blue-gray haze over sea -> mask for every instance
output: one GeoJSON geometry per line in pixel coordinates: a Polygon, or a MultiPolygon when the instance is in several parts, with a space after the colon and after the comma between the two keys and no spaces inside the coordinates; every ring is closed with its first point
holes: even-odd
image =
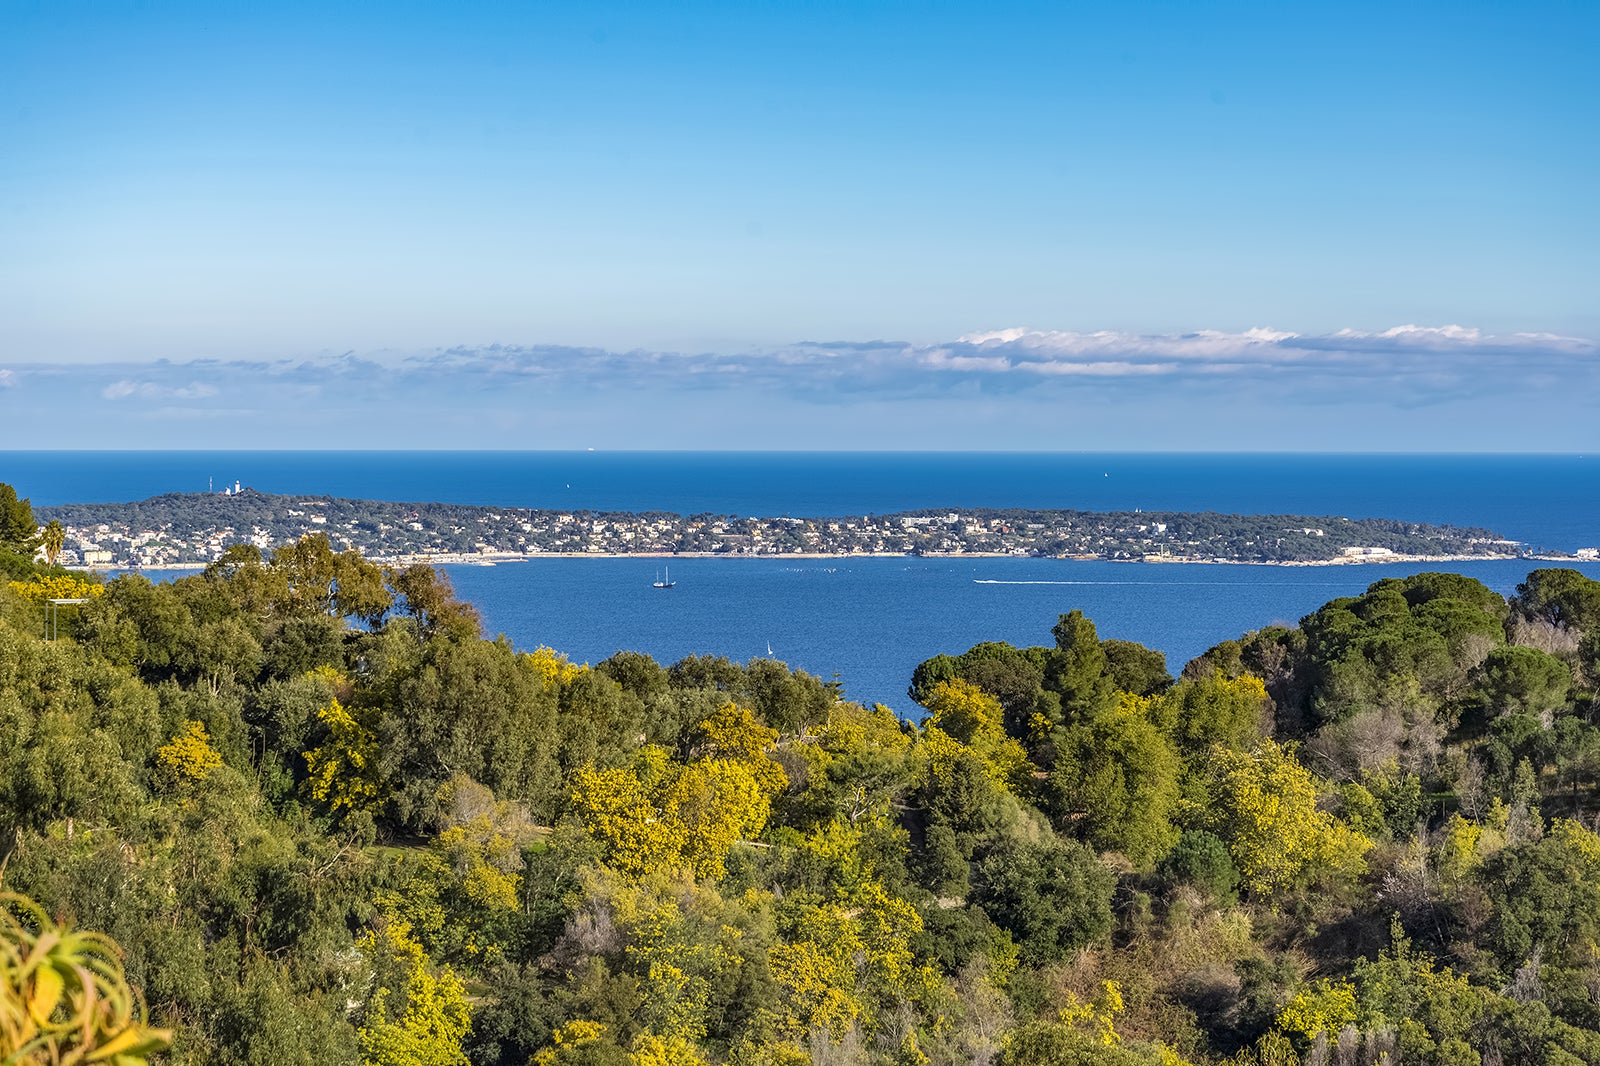
{"type": "MultiPolygon", "coordinates": [[[[1379,517],[1486,527],[1537,548],[1568,550],[1600,544],[1600,457],[1523,455],[1428,455],[935,453],[297,452],[12,452],[1,461],[0,476],[38,505],[130,500],[239,482],[264,492],[544,508],[831,517],[945,506],[1204,511],[1379,517]]],[[[1045,644],[1057,615],[1081,607],[1104,636],[1138,641],[1166,652],[1172,670],[1214,643],[1273,622],[1292,623],[1330,598],[1357,593],[1382,577],[1440,568],[1467,574],[1509,594],[1536,563],[1518,560],[1412,566],[1403,564],[1321,567],[1109,563],[1042,559],[681,559],[670,561],[676,589],[651,588],[662,559],[546,559],[492,567],[448,566],[459,594],[477,604],[491,633],[503,632],[521,648],[549,644],[578,661],[596,662],[623,648],[644,651],[667,663],[689,654],[723,654],[740,661],[768,654],[842,684],[849,697],[911,711],[905,690],[915,663],[938,652],[958,652],[983,639],[1045,644]]],[[[1600,563],[1577,566],[1600,578],[1600,563]]]]}

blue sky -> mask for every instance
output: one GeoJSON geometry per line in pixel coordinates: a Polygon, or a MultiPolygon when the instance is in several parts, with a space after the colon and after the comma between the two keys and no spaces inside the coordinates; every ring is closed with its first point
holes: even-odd
{"type": "Polygon", "coordinates": [[[1600,371],[1600,6],[1592,3],[602,4],[107,3],[0,3],[0,447],[193,446],[1276,448],[1595,450],[1600,371]]]}

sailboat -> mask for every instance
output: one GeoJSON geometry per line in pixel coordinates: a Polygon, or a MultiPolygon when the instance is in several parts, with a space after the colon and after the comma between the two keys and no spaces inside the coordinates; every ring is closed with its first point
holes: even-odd
{"type": "Polygon", "coordinates": [[[665,579],[658,573],[657,577],[652,586],[657,589],[670,589],[674,587],[675,583],[670,578],[670,568],[667,568],[665,579]]]}

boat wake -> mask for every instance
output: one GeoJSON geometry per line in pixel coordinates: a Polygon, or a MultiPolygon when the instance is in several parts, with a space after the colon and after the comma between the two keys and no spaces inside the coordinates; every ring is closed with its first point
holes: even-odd
{"type": "MultiPolygon", "coordinates": [[[[1187,585],[1213,587],[1220,586],[1261,587],[1262,582],[1236,581],[1181,581],[1085,580],[1028,580],[972,579],[974,584],[995,585],[1094,586],[1176,586],[1187,585]]],[[[1341,586],[1334,582],[1271,582],[1267,584],[1314,588],[1336,588],[1341,586]]]]}
{"type": "Polygon", "coordinates": [[[973,579],[973,583],[991,585],[1061,585],[1065,586],[1082,585],[1128,584],[1130,582],[1054,580],[1011,580],[989,579],[973,579]]]}

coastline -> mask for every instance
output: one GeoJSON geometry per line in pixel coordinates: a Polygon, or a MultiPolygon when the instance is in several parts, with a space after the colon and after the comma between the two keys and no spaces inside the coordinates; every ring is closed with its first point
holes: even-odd
{"type": "Polygon", "coordinates": [[[936,509],[836,517],[740,517],[736,515],[531,510],[437,503],[403,503],[330,497],[275,495],[244,489],[219,495],[174,493],[122,505],[66,505],[56,509],[70,547],[87,567],[187,570],[218,559],[229,544],[252,542],[265,550],[309,536],[324,536],[334,550],[357,550],[375,562],[404,566],[415,563],[482,566],[541,558],[754,558],[827,559],[916,557],[934,559],[1023,557],[1129,562],[1322,566],[1372,562],[1427,565],[1524,555],[1529,547],[1486,529],[1370,518],[1141,510],[1105,512],[1019,508],[936,509]]]}
{"type": "Polygon", "coordinates": [[[651,552],[623,553],[573,552],[450,554],[431,556],[374,557],[374,561],[394,565],[425,563],[432,565],[493,565],[549,559],[657,559],[840,560],[874,558],[931,559],[1048,559],[1121,563],[1131,565],[1150,564],[1282,566],[1286,567],[1367,565],[1510,560],[1521,557],[1513,553],[1361,556],[1311,560],[1248,560],[1213,557],[1186,557],[1174,556],[1119,559],[1101,555],[1038,556],[1006,552],[930,552],[914,555],[905,552],[793,553],[755,554],[715,552],[651,552]]]}
{"type": "MultiPolygon", "coordinates": [[[[903,552],[797,553],[758,554],[715,552],[544,552],[534,553],[488,552],[484,553],[445,553],[430,555],[372,556],[370,561],[385,565],[407,566],[414,565],[491,566],[535,561],[543,559],[644,560],[679,559],[838,560],[878,558],[979,559],[1011,558],[1109,562],[1136,565],[1231,565],[1281,567],[1330,567],[1403,564],[1502,561],[1522,558],[1545,562],[1579,562],[1564,556],[1523,556],[1513,553],[1481,553],[1477,554],[1353,556],[1316,560],[1250,560],[1209,557],[1159,556],[1120,559],[1097,555],[1036,556],[1005,552],[926,552],[918,556],[903,552]]],[[[137,567],[71,566],[66,569],[83,572],[154,573],[202,571],[205,563],[177,563],[137,567]]]]}

